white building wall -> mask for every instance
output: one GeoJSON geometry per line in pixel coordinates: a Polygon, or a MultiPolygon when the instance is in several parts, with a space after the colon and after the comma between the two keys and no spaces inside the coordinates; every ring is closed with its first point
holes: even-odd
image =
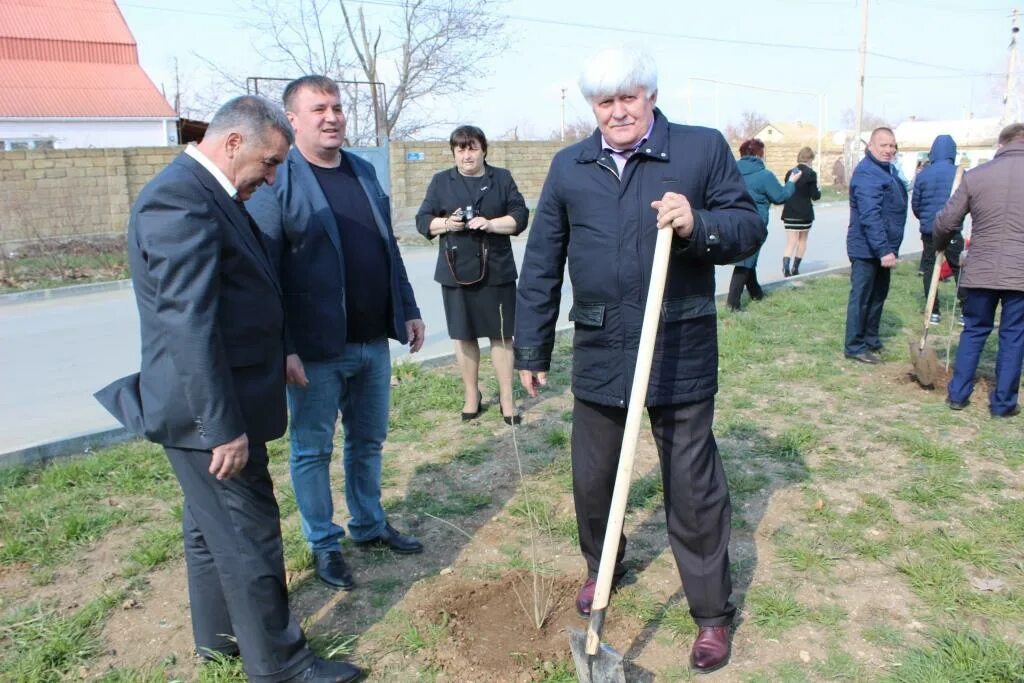
{"type": "Polygon", "coordinates": [[[177,144],[177,129],[174,119],[18,119],[0,118],[0,141],[5,141],[7,150],[11,148],[10,141],[23,141],[52,140],[55,149],[136,147],[143,146],[168,146],[177,144]]]}

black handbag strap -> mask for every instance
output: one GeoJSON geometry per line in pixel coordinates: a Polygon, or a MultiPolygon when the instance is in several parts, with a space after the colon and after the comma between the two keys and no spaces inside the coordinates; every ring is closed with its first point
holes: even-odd
{"type": "Polygon", "coordinates": [[[487,240],[479,235],[471,235],[478,243],[480,250],[479,276],[473,279],[460,279],[457,264],[458,259],[457,256],[458,245],[454,241],[449,234],[444,247],[446,261],[453,278],[458,285],[463,286],[467,286],[476,284],[480,282],[486,277],[486,273],[488,249],[487,240]]]}

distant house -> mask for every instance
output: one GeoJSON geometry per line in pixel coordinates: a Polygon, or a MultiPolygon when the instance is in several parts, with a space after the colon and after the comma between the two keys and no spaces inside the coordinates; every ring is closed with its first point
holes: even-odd
{"type": "Polygon", "coordinates": [[[1001,129],[999,118],[972,118],[953,120],[921,121],[912,117],[899,124],[894,130],[899,149],[901,167],[908,179],[912,179],[916,172],[919,164],[927,163],[929,150],[935,138],[941,134],[947,134],[952,136],[957,145],[957,163],[971,169],[981,163],[991,160],[995,153],[998,136],[1001,129]]]}
{"type": "Polygon", "coordinates": [[[769,123],[753,136],[760,139],[767,144],[773,143],[804,144],[814,147],[818,140],[818,130],[816,126],[800,121],[788,123],[769,123]]]}
{"type": "Polygon", "coordinates": [[[1,0],[0,5],[0,150],[51,148],[162,146],[177,144],[177,115],[139,65],[136,43],[114,0],[1,0]]]}

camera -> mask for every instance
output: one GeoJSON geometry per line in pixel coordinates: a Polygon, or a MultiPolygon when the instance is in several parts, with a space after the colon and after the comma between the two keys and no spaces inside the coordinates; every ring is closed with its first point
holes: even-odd
{"type": "Polygon", "coordinates": [[[462,219],[467,225],[469,221],[473,219],[475,215],[474,208],[472,205],[468,205],[461,209],[462,219]]]}

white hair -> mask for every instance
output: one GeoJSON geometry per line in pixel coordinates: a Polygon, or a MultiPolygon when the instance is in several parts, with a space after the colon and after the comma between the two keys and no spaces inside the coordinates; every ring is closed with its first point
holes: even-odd
{"type": "Polygon", "coordinates": [[[643,88],[648,99],[657,89],[657,69],[654,61],[650,54],[640,47],[628,46],[619,46],[600,51],[589,60],[579,78],[579,86],[582,94],[588,100],[617,95],[633,91],[638,87],[643,88]]]}

